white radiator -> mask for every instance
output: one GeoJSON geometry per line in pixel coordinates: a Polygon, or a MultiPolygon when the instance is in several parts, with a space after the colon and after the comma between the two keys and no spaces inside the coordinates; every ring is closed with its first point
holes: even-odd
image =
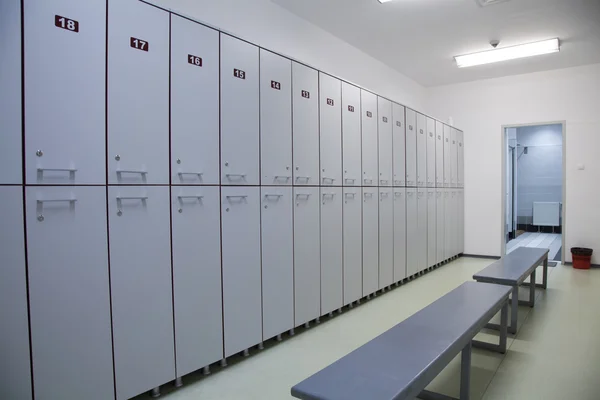
{"type": "Polygon", "coordinates": [[[560,226],[560,218],[561,202],[533,202],[533,226],[560,226]]]}

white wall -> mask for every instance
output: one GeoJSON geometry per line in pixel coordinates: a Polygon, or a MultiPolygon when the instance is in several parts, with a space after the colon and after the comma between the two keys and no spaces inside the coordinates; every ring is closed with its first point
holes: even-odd
{"type": "Polygon", "coordinates": [[[379,61],[320,28],[298,17],[268,0],[150,0],[149,2],[213,26],[268,49],[301,61],[330,74],[340,77],[390,99],[423,112],[425,90],[422,86],[379,61]]]}
{"type": "Polygon", "coordinates": [[[566,260],[571,261],[570,247],[575,246],[591,247],[595,249],[593,263],[600,263],[600,208],[597,203],[600,196],[600,156],[600,64],[587,66],[479,81],[427,89],[427,112],[442,118],[454,117],[455,124],[465,130],[465,253],[499,256],[501,251],[502,225],[501,161],[503,146],[501,125],[566,121],[566,162],[564,168],[566,176],[566,225],[564,231],[566,235],[566,260]],[[579,170],[575,167],[580,163],[585,164],[585,170],[579,170]]]}

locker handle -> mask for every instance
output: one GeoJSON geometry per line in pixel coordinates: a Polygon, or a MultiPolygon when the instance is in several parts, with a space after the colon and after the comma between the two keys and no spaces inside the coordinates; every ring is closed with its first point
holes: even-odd
{"type": "Polygon", "coordinates": [[[203,175],[203,172],[178,172],[178,174],[180,177],[184,175],[196,175],[200,177],[203,175]]]}
{"type": "Polygon", "coordinates": [[[363,193],[364,197],[373,197],[373,193],[368,192],[364,192],[366,193],[363,193]]]}
{"type": "Polygon", "coordinates": [[[125,197],[117,196],[116,199],[117,201],[128,200],[139,200],[144,201],[148,199],[148,196],[133,196],[125,197]]]}
{"type": "Polygon", "coordinates": [[[225,174],[225,175],[229,180],[230,178],[231,177],[237,177],[244,178],[248,175],[246,174],[234,174],[228,173],[230,174],[225,174]]]}
{"type": "Polygon", "coordinates": [[[280,198],[284,196],[281,194],[265,194],[264,197],[268,199],[269,198],[271,197],[280,198]]]}
{"type": "Polygon", "coordinates": [[[350,193],[345,193],[344,196],[348,198],[349,197],[354,198],[356,195],[356,193],[348,192],[350,193]]]}
{"type": "Polygon", "coordinates": [[[364,182],[367,183],[373,183],[373,179],[368,178],[364,178],[364,182]]]}
{"type": "Polygon", "coordinates": [[[241,198],[245,198],[244,199],[248,197],[247,195],[234,195],[230,196],[226,196],[227,199],[241,198]]]}
{"type": "Polygon", "coordinates": [[[37,168],[37,170],[38,172],[51,171],[68,172],[73,173],[78,171],[77,169],[71,168],[37,168]]]}
{"type": "Polygon", "coordinates": [[[347,182],[351,181],[353,183],[357,180],[354,178],[345,178],[345,180],[344,178],[345,182],[347,182]]]}
{"type": "Polygon", "coordinates": [[[407,195],[412,197],[414,193],[415,192],[407,192],[407,195]]]}
{"type": "Polygon", "coordinates": [[[307,181],[309,181],[311,177],[307,176],[296,176],[296,180],[303,179],[307,181]]]}
{"type": "Polygon", "coordinates": [[[387,192],[381,192],[380,195],[382,197],[388,197],[389,195],[389,193],[387,192]]]}
{"type": "Polygon", "coordinates": [[[305,197],[307,198],[311,196],[311,194],[309,193],[298,193],[297,195],[296,193],[296,198],[301,197],[305,197]]]}
{"type": "Polygon", "coordinates": [[[389,182],[389,180],[383,179],[382,180],[381,178],[380,183],[384,184],[388,184],[389,182]]]}
{"type": "Polygon", "coordinates": [[[178,196],[176,197],[180,200],[187,199],[195,199],[200,200],[205,196],[197,195],[186,195],[184,196],[178,196]]]}
{"type": "Polygon", "coordinates": [[[292,178],[291,176],[281,176],[275,175],[274,178],[275,180],[284,179],[285,179],[286,182],[292,178]]]}
{"type": "Polygon", "coordinates": [[[147,171],[137,170],[116,170],[116,173],[119,174],[125,173],[138,174],[145,175],[149,173],[147,171]]]}
{"type": "Polygon", "coordinates": [[[324,181],[328,180],[332,182],[336,181],[335,180],[335,178],[326,177],[322,177],[323,182],[324,181]]]}
{"type": "Polygon", "coordinates": [[[324,193],[322,194],[323,198],[328,197],[333,197],[337,194],[333,193],[324,193]]]}
{"type": "Polygon", "coordinates": [[[397,184],[401,184],[402,181],[398,180],[394,180],[394,183],[397,184]]]}
{"type": "Polygon", "coordinates": [[[402,192],[394,192],[394,194],[396,197],[400,197],[402,196],[402,192]]]}

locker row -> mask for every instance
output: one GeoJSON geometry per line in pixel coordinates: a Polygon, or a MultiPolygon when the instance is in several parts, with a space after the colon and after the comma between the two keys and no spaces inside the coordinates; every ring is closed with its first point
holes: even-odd
{"type": "Polygon", "coordinates": [[[463,190],[459,189],[270,187],[147,186],[129,187],[62,186],[32,187],[0,187],[3,250],[0,277],[0,311],[6,323],[2,328],[6,384],[0,385],[0,398],[30,399],[28,302],[35,396],[40,399],[82,398],[103,400],[115,397],[124,400],[231,356],[334,311],[462,253],[463,190]]]}
{"type": "Polygon", "coordinates": [[[89,0],[84,3],[74,0],[23,0],[23,94],[18,83],[21,73],[19,0],[6,0],[6,41],[1,43],[2,65],[12,79],[0,82],[6,99],[24,98],[24,141],[22,135],[20,102],[13,100],[2,115],[4,133],[0,153],[0,184],[96,185],[115,184],[242,185],[420,187],[464,187],[463,132],[424,115],[314,69],[198,23],[137,0],[108,0],[89,0]]]}

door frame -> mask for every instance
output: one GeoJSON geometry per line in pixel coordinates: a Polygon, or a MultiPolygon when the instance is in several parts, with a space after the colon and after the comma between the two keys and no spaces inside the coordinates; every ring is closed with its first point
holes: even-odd
{"type": "MultiPolygon", "coordinates": [[[[506,129],[511,128],[516,128],[533,126],[552,125],[562,125],[562,208],[561,263],[564,264],[565,260],[565,247],[567,230],[566,228],[567,214],[566,191],[567,184],[566,179],[566,129],[567,123],[565,119],[560,121],[555,121],[531,123],[502,125],[501,130],[501,182],[501,221],[502,231],[500,235],[501,249],[501,257],[506,254],[505,228],[506,224],[506,185],[507,173],[506,169],[507,165],[506,136],[506,129]]],[[[513,213],[517,211],[513,210],[513,213]]]]}

